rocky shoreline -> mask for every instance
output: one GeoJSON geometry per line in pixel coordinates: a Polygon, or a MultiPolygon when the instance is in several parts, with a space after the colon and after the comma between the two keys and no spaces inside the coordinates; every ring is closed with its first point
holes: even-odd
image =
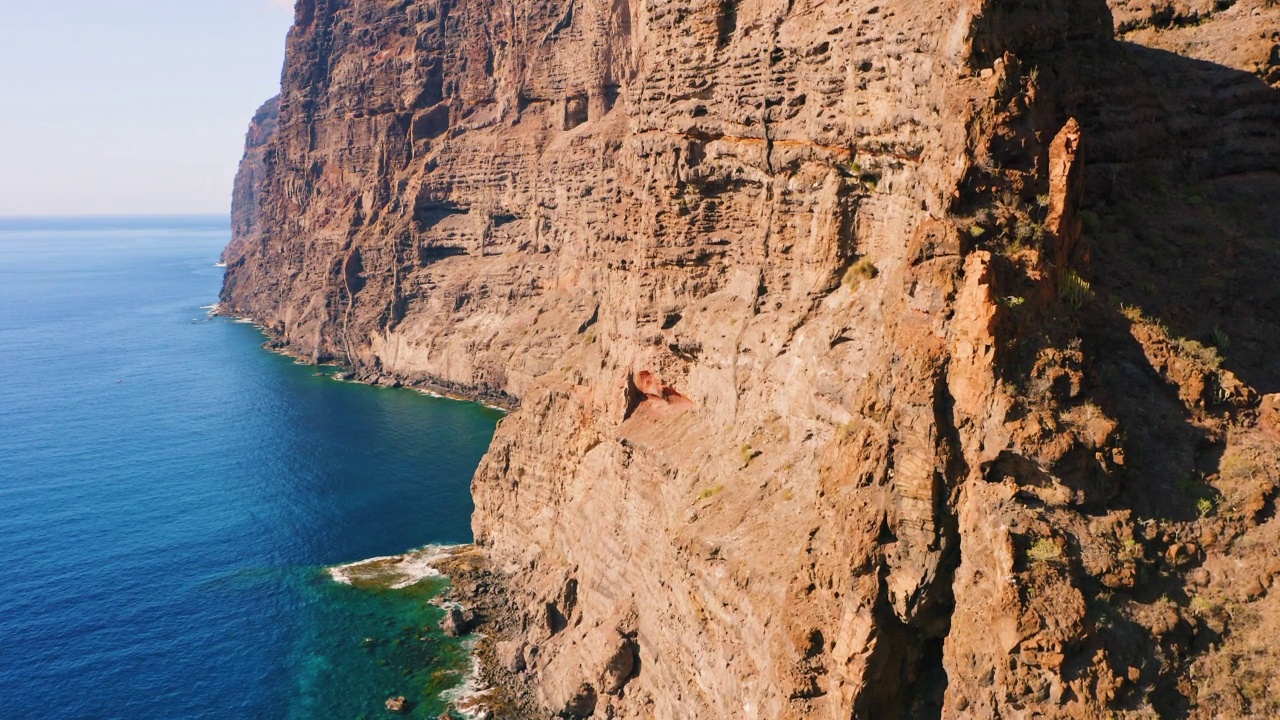
{"type": "MultiPolygon", "coordinates": [[[[452,703],[467,719],[531,720],[545,716],[535,698],[533,686],[522,672],[525,652],[537,653],[537,647],[529,649],[518,639],[521,635],[521,615],[512,605],[513,594],[506,591],[505,578],[491,570],[482,550],[473,544],[445,548],[430,547],[387,558],[376,558],[336,567],[330,570],[335,582],[352,582],[344,574],[348,569],[385,561],[399,566],[407,560],[419,567],[407,574],[398,566],[392,572],[408,575],[388,585],[393,588],[420,580],[423,567],[449,578],[451,584],[438,599],[445,605],[451,603],[463,613],[466,622],[461,624],[450,614],[445,615],[446,633],[455,636],[469,634],[476,636],[474,676],[463,683],[475,687],[463,691],[452,703]],[[503,662],[501,649],[509,649],[516,642],[521,646],[519,664],[510,656],[503,662]]],[[[275,336],[268,327],[251,317],[240,315],[216,304],[209,308],[210,315],[252,324],[267,337],[262,348],[308,365],[327,365],[343,368],[333,376],[335,380],[392,388],[404,388],[443,398],[480,404],[495,410],[511,412],[519,407],[518,400],[506,392],[464,387],[456,383],[438,382],[423,378],[411,379],[351,368],[332,362],[319,362],[291,350],[287,342],[275,336]]]]}
{"type": "Polygon", "coordinates": [[[474,386],[454,382],[424,374],[409,377],[370,369],[353,367],[334,358],[321,358],[309,357],[294,350],[286,340],[273,333],[271,329],[259,320],[223,307],[220,302],[208,308],[210,316],[222,317],[254,325],[266,338],[262,345],[264,349],[307,365],[338,367],[339,371],[333,375],[334,379],[380,387],[409,389],[435,397],[479,404],[492,409],[508,413],[519,409],[519,399],[500,388],[474,386]]]}
{"type": "Polygon", "coordinates": [[[467,617],[466,631],[477,636],[474,656],[477,662],[475,684],[476,690],[455,702],[460,710],[475,718],[501,718],[505,720],[530,720],[546,716],[536,701],[533,688],[508,650],[521,634],[521,617],[511,603],[513,594],[507,591],[504,577],[491,569],[482,549],[474,546],[461,546],[461,551],[440,561],[436,567],[452,581],[443,596],[445,600],[458,603],[467,617]]]}
{"type": "MultiPolygon", "coordinates": [[[[443,697],[452,708],[440,717],[453,717],[452,711],[473,720],[530,720],[544,716],[535,699],[532,687],[522,673],[525,655],[537,653],[516,640],[521,634],[519,614],[513,609],[503,576],[491,569],[483,550],[472,544],[451,546],[427,546],[399,555],[374,558],[330,568],[330,574],[337,583],[373,585],[395,589],[409,586],[431,577],[446,577],[451,584],[431,602],[446,610],[439,627],[449,637],[472,639],[472,671],[459,687],[446,692],[443,697]],[[518,643],[519,653],[511,653],[518,643]]],[[[401,698],[390,698],[388,708],[403,713],[410,705],[401,698]]]]}

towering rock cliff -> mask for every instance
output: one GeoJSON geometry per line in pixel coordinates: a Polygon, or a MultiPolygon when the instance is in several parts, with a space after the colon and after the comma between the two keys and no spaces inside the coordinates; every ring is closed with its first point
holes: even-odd
{"type": "Polygon", "coordinates": [[[1265,717],[1280,712],[1280,658],[1269,641],[1280,628],[1280,521],[1274,520],[1280,456],[1280,283],[1280,9],[1265,1],[1148,4],[1097,0],[793,0],[299,0],[275,127],[259,113],[238,187],[223,306],[262,321],[278,344],[304,357],[348,363],[362,376],[433,386],[516,404],[474,480],[476,539],[513,592],[503,655],[549,712],[578,717],[741,718],[1052,717],[1265,717]]]}
{"type": "Polygon", "coordinates": [[[252,119],[246,137],[245,153],[234,181],[232,201],[232,227],[233,241],[223,253],[223,259],[240,256],[247,247],[262,242],[263,221],[262,210],[265,205],[258,200],[258,190],[269,180],[272,170],[270,156],[272,149],[271,145],[277,131],[279,111],[279,98],[275,97],[263,104],[252,119]]]}

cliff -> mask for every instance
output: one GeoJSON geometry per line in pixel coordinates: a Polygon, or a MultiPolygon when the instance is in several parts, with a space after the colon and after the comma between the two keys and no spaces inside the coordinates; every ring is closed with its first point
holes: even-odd
{"type": "Polygon", "coordinates": [[[252,119],[246,137],[245,152],[234,180],[232,199],[232,241],[223,254],[223,261],[243,254],[245,246],[260,242],[263,229],[262,205],[257,195],[258,189],[268,181],[272,170],[271,142],[277,133],[279,113],[279,97],[269,100],[260,107],[252,119]]]}
{"type": "Polygon", "coordinates": [[[1269,717],[1279,712],[1280,546],[1280,364],[1280,283],[1280,8],[1266,1],[1145,3],[1093,0],[825,0],[766,3],[749,0],[300,0],[288,44],[277,128],[249,138],[222,301],[228,311],[260,319],[280,346],[308,358],[349,364],[362,378],[434,386],[520,406],[502,424],[474,482],[476,540],[512,592],[499,657],[548,712],[573,717],[745,718],[1036,717],[1269,717]]]}

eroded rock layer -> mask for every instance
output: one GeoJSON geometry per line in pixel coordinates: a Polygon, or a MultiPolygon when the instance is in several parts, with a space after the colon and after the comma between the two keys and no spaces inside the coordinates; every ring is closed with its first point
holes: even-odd
{"type": "Polygon", "coordinates": [[[1280,194],[1280,10],[1263,0],[1159,11],[1103,0],[793,0],[299,0],[278,105],[259,112],[241,171],[223,302],[227,311],[260,319],[280,346],[308,358],[348,363],[361,377],[433,386],[520,406],[502,424],[474,482],[476,539],[509,586],[514,631],[497,652],[548,712],[570,717],[773,718],[1268,716],[1276,711],[1279,658],[1267,640],[1279,625],[1276,499],[1280,479],[1279,340],[1280,194]]]}

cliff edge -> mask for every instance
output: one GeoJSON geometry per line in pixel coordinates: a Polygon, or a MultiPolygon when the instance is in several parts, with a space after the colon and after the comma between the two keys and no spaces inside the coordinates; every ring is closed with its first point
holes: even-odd
{"type": "Polygon", "coordinates": [[[223,308],[261,321],[277,345],[311,360],[347,363],[361,378],[432,386],[519,406],[501,425],[474,481],[476,542],[510,590],[495,674],[519,679],[546,714],[586,718],[1270,717],[1280,713],[1280,521],[1275,520],[1280,469],[1280,297],[1280,8],[1267,0],[1143,3],[1120,0],[791,0],[298,0],[279,99],[256,117],[237,186],[223,308]]]}

